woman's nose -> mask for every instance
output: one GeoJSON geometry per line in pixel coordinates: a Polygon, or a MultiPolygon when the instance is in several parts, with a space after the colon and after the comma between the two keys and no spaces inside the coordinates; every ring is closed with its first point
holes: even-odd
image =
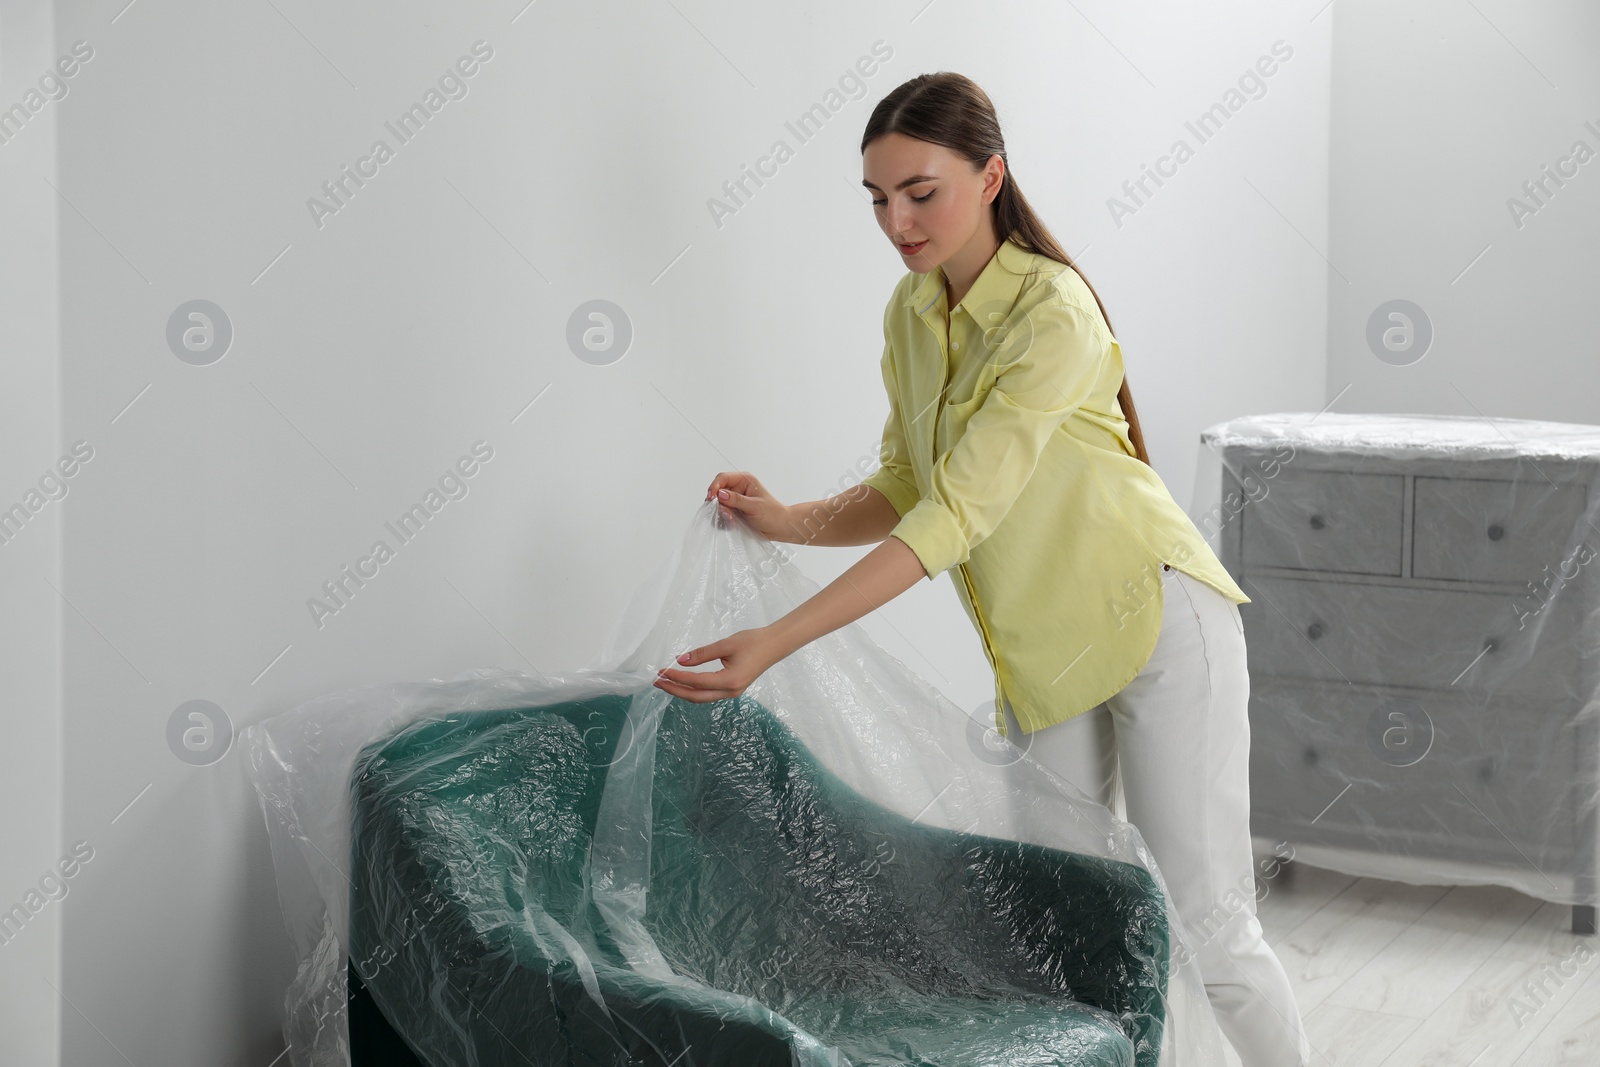
{"type": "Polygon", "coordinates": [[[902,204],[897,207],[892,199],[885,209],[885,219],[888,232],[898,240],[904,238],[909,231],[910,219],[910,211],[902,204]]]}

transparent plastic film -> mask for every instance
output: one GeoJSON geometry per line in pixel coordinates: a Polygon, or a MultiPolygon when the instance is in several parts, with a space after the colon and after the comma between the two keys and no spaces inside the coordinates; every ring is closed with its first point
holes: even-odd
{"type": "Polygon", "coordinates": [[[447,680],[379,685],[328,695],[252,727],[241,737],[271,835],[280,896],[300,970],[285,996],[288,1061],[298,1067],[415,1061],[439,1067],[600,1064],[826,1067],[933,1064],[943,1067],[1224,1067],[1223,1043],[1188,939],[1139,831],[1032,759],[985,760],[969,746],[970,717],[851,624],[812,642],[769,669],[739,697],[702,705],[676,699],[651,683],[678,653],[780,618],[819,590],[787,552],[706,503],[694,513],[678,548],[636,594],[599,664],[545,679],[488,667],[447,680]]]}
{"type": "Polygon", "coordinates": [[[1327,869],[1418,884],[1496,884],[1573,908],[1574,930],[1592,932],[1597,894],[1597,650],[1600,646],[1594,559],[1600,544],[1600,427],[1497,418],[1304,412],[1242,417],[1205,430],[1191,516],[1253,603],[1241,606],[1250,664],[1252,828],[1257,837],[1287,844],[1297,859],[1327,869]]]}

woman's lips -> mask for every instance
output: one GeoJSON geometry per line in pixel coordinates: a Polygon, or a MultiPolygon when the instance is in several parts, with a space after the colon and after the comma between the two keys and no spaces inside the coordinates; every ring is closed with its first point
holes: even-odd
{"type": "Polygon", "coordinates": [[[902,244],[898,245],[900,251],[906,255],[910,255],[920,251],[928,241],[924,240],[913,244],[902,244]]]}

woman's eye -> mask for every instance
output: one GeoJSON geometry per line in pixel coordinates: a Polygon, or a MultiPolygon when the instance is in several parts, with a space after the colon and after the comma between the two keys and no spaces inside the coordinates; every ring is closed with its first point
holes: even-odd
{"type": "MultiPolygon", "coordinates": [[[[935,190],[920,197],[913,196],[912,199],[919,203],[926,203],[934,194],[935,190]]],[[[886,199],[872,199],[871,202],[873,206],[882,206],[886,204],[886,199]]]]}

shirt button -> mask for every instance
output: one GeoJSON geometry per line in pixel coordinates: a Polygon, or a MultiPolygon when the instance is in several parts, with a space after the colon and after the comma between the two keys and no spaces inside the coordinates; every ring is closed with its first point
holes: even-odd
{"type": "Polygon", "coordinates": [[[952,348],[958,351],[961,346],[959,342],[952,342],[952,348]]]}

